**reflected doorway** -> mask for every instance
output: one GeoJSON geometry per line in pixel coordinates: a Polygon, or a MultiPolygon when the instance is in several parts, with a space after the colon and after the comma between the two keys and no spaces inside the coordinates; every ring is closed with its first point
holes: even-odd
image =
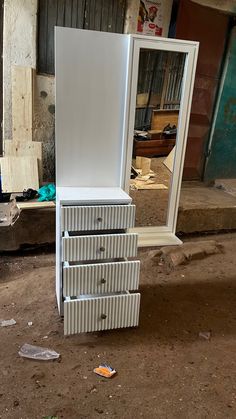
{"type": "Polygon", "coordinates": [[[172,175],[175,156],[175,148],[178,136],[178,123],[182,89],[182,85],[186,54],[179,52],[144,49],[140,48],[139,64],[136,101],[132,167],[129,192],[136,207],[136,227],[153,226],[165,226],[167,222],[167,216],[172,180],[172,175]]]}

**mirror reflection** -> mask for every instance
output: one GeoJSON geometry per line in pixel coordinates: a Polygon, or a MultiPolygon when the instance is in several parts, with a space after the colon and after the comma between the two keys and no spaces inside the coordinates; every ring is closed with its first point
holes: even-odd
{"type": "Polygon", "coordinates": [[[136,227],[153,226],[159,226],[166,225],[167,221],[168,204],[170,195],[178,127],[183,75],[185,62],[185,53],[145,49],[140,49],[139,64],[133,144],[133,154],[130,184],[130,195],[136,207],[136,227]]]}

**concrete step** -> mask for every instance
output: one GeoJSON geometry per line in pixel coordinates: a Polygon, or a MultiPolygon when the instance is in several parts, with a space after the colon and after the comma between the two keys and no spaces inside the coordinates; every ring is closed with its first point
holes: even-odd
{"type": "MultiPolygon", "coordinates": [[[[192,233],[215,232],[229,230],[236,230],[236,197],[220,189],[213,187],[207,187],[198,182],[184,182],[182,187],[180,201],[177,225],[177,233],[189,234],[192,233]]],[[[17,250],[23,247],[32,246],[36,246],[44,244],[50,244],[55,242],[55,208],[22,209],[20,217],[12,227],[0,227],[0,252],[7,251],[17,250]]]]}
{"type": "Polygon", "coordinates": [[[226,192],[222,189],[218,189],[214,187],[207,187],[202,184],[193,182],[189,183],[183,185],[181,192],[180,202],[177,225],[177,232],[190,234],[188,233],[204,232],[228,230],[236,229],[236,197],[226,192]]]}
{"type": "Polygon", "coordinates": [[[236,179],[218,179],[216,180],[215,181],[215,187],[224,191],[235,197],[236,197],[236,179]]]}

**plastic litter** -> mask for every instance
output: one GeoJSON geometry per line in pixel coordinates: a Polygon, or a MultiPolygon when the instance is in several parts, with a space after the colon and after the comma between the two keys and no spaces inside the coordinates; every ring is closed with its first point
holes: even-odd
{"type": "Polygon", "coordinates": [[[59,354],[53,350],[46,348],[36,346],[25,343],[21,348],[19,352],[18,352],[21,357],[30,358],[30,359],[47,361],[50,360],[58,359],[61,355],[59,354]]]}
{"type": "Polygon", "coordinates": [[[11,326],[16,324],[16,321],[13,319],[9,319],[11,320],[0,320],[0,326],[3,327],[11,326]]]}
{"type": "Polygon", "coordinates": [[[199,332],[199,337],[205,339],[206,340],[210,340],[211,336],[211,332],[199,332]]]}
{"type": "Polygon", "coordinates": [[[106,364],[101,364],[99,367],[94,369],[94,373],[96,373],[96,374],[106,378],[110,378],[114,375],[116,374],[116,370],[114,369],[110,366],[106,364]]]}
{"type": "Polygon", "coordinates": [[[38,201],[42,202],[43,201],[54,201],[56,198],[56,189],[54,184],[50,184],[43,186],[38,190],[38,194],[39,196],[38,201]]]}

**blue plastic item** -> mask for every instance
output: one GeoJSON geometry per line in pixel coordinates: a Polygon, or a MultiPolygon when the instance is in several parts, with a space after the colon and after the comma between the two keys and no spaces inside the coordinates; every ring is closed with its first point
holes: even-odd
{"type": "Polygon", "coordinates": [[[54,201],[56,198],[56,189],[54,184],[47,184],[49,185],[42,186],[38,191],[39,196],[38,201],[42,202],[43,201],[54,201]]]}

